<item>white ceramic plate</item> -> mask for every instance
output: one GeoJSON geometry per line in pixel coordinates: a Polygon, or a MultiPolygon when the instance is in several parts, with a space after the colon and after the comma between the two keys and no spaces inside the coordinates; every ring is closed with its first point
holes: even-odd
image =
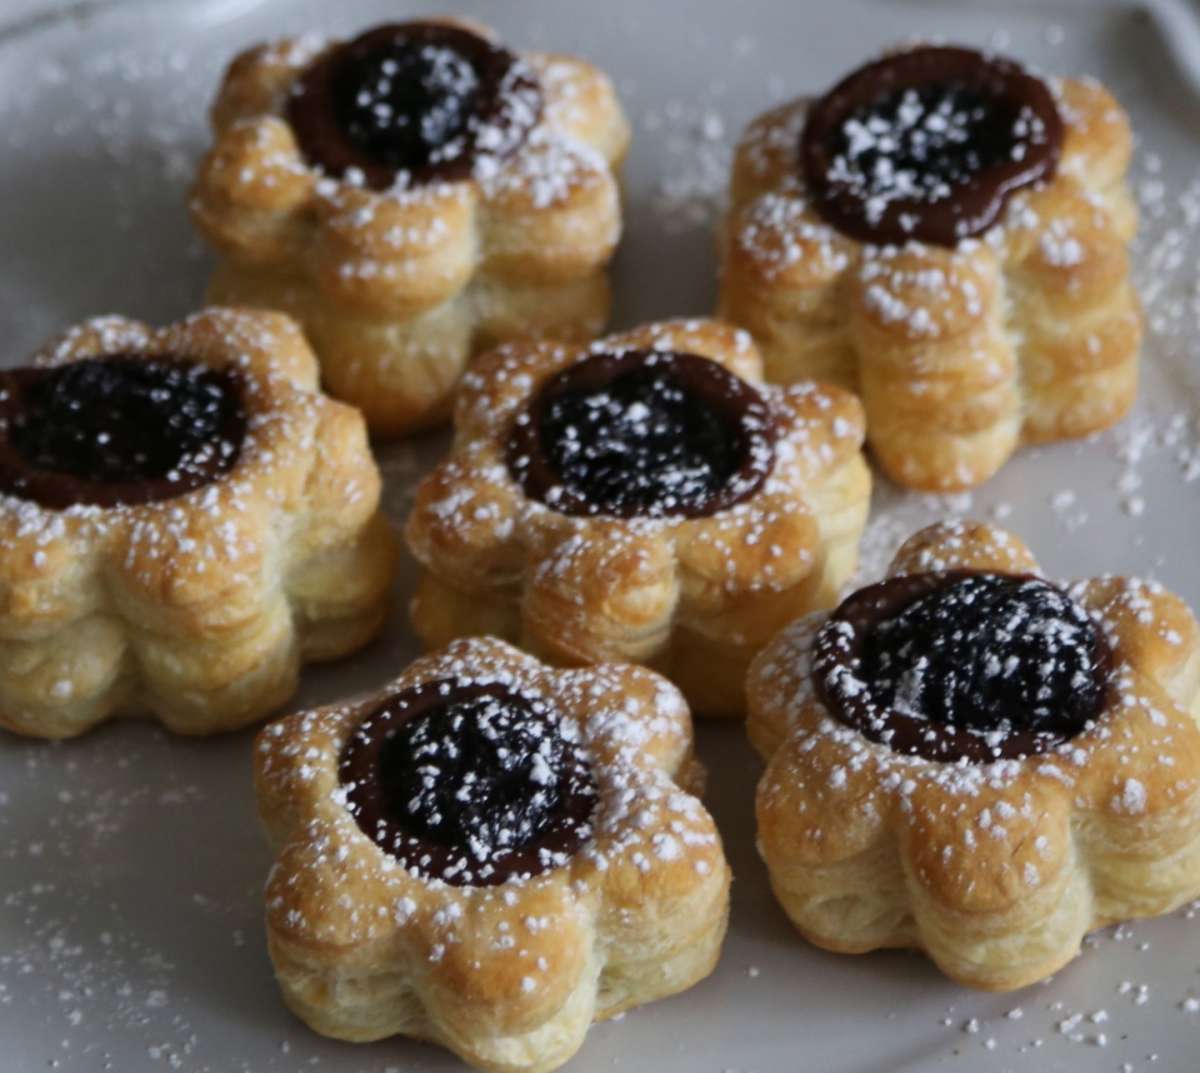
{"type": "MultiPolygon", "coordinates": [[[[1131,110],[1140,144],[1135,179],[1145,210],[1137,266],[1150,317],[1142,403],[1122,428],[1086,443],[1025,452],[977,495],[937,501],[880,488],[866,546],[866,569],[877,570],[908,530],[949,513],[999,517],[1030,540],[1051,573],[1076,576],[1107,571],[1152,574],[1200,604],[1200,449],[1195,428],[1200,301],[1196,269],[1200,174],[1196,169],[1198,12],[1180,0],[1144,10],[1086,4],[827,2],[627,0],[490,3],[460,0],[454,9],[495,23],[514,44],[581,52],[613,73],[635,123],[625,240],[616,267],[618,325],[711,309],[714,292],[712,234],[731,143],[745,120],[783,96],[822,87],[882,45],[916,34],[998,46],[1050,71],[1098,74],[1131,110]]],[[[458,1063],[438,1050],[398,1040],[360,1047],[320,1039],[290,1017],[278,1001],[262,939],[260,889],[270,861],[254,821],[247,733],[212,741],[175,741],[146,725],[121,725],[62,746],[0,740],[0,1070],[332,1071],[338,1073],[458,1070],[458,1063]]],[[[1200,932],[1190,913],[1100,933],[1055,980],[1008,997],[973,994],[951,984],[915,955],[837,958],[804,945],[772,902],[753,845],[752,793],[757,767],[738,727],[703,727],[699,743],[712,768],[711,798],[737,877],[730,937],[717,974],[690,992],[595,1029],[570,1071],[873,1073],[902,1070],[1155,1070],[1192,1073],[1199,1067],[1200,932]]],[[[205,141],[204,112],[224,62],[245,43],[307,28],[347,32],[380,19],[436,9],[426,2],[185,0],[171,3],[87,4],[48,16],[25,16],[0,38],[0,331],[3,361],[16,363],[49,332],[88,314],[116,311],[164,322],[199,304],[208,265],[181,205],[193,164],[205,141]]],[[[377,684],[415,654],[401,614],[387,636],[349,664],[308,674],[301,702],[323,701],[377,684]]],[[[388,509],[400,519],[413,482],[441,444],[429,441],[384,452],[388,509]]]]}

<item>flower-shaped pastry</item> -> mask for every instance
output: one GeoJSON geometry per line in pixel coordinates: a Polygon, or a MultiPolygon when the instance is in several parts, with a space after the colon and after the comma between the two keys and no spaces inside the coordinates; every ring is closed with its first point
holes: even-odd
{"type": "Polygon", "coordinates": [[[864,425],[858,400],[843,390],[805,383],[781,389],[761,385],[761,361],[747,334],[714,320],[659,323],[601,340],[588,347],[516,343],[480,358],[464,378],[456,410],[456,438],[450,454],[421,484],[407,527],[408,545],[426,570],[411,609],[416,630],[430,648],[462,635],[494,633],[557,663],[627,660],[653,664],[679,685],[696,711],[710,715],[741,715],[742,685],[749,659],[786,621],[832,602],[854,566],[869,498],[870,476],[861,452],[864,425]]]}
{"type": "Polygon", "coordinates": [[[42,350],[29,367],[0,371],[0,726],[35,737],[71,737],[114,715],[152,715],[180,734],[203,734],[244,726],[286,702],[295,689],[300,662],[337,657],[364,644],[381,625],[388,603],[395,554],[394,539],[378,509],[380,482],[359,413],[318,393],[316,361],[296,325],[281,314],[212,308],[160,331],[116,316],[85,322],[42,350]]]}
{"type": "Polygon", "coordinates": [[[629,144],[628,126],[607,76],[582,60],[552,54],[513,54],[481,26],[454,19],[381,25],[348,42],[330,43],[307,37],[259,46],[233,60],[212,109],[215,143],[201,165],[190,203],[195,224],[222,256],[210,288],[210,300],[280,308],[299,319],[320,357],[324,382],[332,393],[361,407],[373,433],[392,436],[445,420],[454,387],[471,353],[496,341],[531,337],[591,339],[609,315],[609,288],[605,269],[621,232],[617,169],[629,144]]]}
{"type": "Polygon", "coordinates": [[[1077,437],[1108,426],[1125,414],[1136,393],[1142,315],[1128,272],[1127,244],[1136,231],[1136,210],[1124,179],[1132,146],[1128,120],[1113,98],[1094,80],[1039,80],[1008,60],[959,48],[919,47],[892,55],[855,71],[817,102],[799,99],[768,112],[750,125],[736,154],[723,248],[720,313],[751,330],[764,352],[768,379],[785,383],[812,376],[859,390],[866,408],[869,444],[888,476],[912,488],[945,491],[974,487],[997,471],[1020,444],[1077,437]]]}
{"type": "Polygon", "coordinates": [[[757,793],[759,843],[776,895],[798,929],[815,944],[848,954],[888,947],[920,948],[950,977],[971,986],[1008,991],[1042,979],[1074,958],[1086,932],[1112,922],[1162,914],[1200,895],[1200,732],[1195,715],[1200,681],[1200,629],[1186,605],[1156,584],[1108,575],[1060,588],[1040,578],[1031,553],[1016,537],[983,524],[946,523],[920,532],[899,551],[886,580],[853,594],[836,611],[799,620],[763,650],[748,675],[749,732],[769,763],[757,793]]]}
{"type": "Polygon", "coordinates": [[[535,1071],[556,1068],[578,1049],[592,1021],[685,989],[712,971],[725,933],[730,877],[715,824],[693,795],[704,775],[693,755],[690,716],[679,692],[653,672],[625,664],[556,671],[498,640],[476,637],[419,660],[384,690],[363,701],[296,714],[261,731],[255,760],[260,811],[279,855],[266,889],[269,948],[286,1003],[316,1031],[360,1042],[399,1034],[437,1041],[484,1070],[535,1071]]]}

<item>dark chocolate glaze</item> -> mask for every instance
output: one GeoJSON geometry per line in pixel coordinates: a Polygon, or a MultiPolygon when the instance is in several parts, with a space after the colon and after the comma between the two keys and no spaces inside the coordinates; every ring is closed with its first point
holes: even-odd
{"type": "Polygon", "coordinates": [[[801,170],[815,209],[841,233],[871,244],[901,244],[911,239],[949,247],[992,226],[1015,190],[1054,176],[1064,136],[1062,120],[1048,86],[1012,61],[957,47],[920,47],[875,61],[853,72],[810,108],[800,143],[801,170]]]}
{"type": "Polygon", "coordinates": [[[565,514],[634,517],[708,516],[746,500],[759,489],[773,468],[777,427],[763,393],[709,358],[675,352],[632,350],[596,353],[550,377],[515,421],[508,445],[509,469],[528,495],[565,514]]]}
{"type": "Polygon", "coordinates": [[[170,499],[210,483],[231,469],[239,457],[246,429],[241,387],[235,375],[169,354],[150,356],[119,352],[51,367],[29,367],[0,371],[0,490],[56,510],[78,505],[109,507],[170,499]]]}
{"type": "Polygon", "coordinates": [[[895,577],[852,594],[830,617],[814,641],[813,681],[818,697],[839,720],[897,751],[941,761],[983,762],[1050,751],[1079,734],[1101,714],[1107,701],[1111,655],[1106,639],[1088,613],[1059,588],[1034,576],[956,570],[895,577]]]}
{"type": "Polygon", "coordinates": [[[498,683],[466,684],[448,679],[422,684],[388,698],[365,717],[343,748],[339,774],[351,811],[363,832],[407,869],[456,886],[493,886],[516,876],[534,876],[564,864],[590,837],[596,790],[587,761],[547,704],[498,683]]]}
{"type": "Polygon", "coordinates": [[[479,155],[504,159],[517,150],[540,119],[543,103],[539,82],[526,65],[513,53],[459,26],[417,21],[378,26],[321,54],[299,77],[288,100],[286,114],[305,159],[338,179],[357,168],[371,189],[386,189],[402,171],[413,184],[468,178],[479,155]]]}

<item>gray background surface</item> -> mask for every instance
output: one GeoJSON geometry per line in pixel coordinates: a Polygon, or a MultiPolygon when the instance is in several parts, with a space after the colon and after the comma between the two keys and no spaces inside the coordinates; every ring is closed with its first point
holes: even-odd
{"type": "MultiPolygon", "coordinates": [[[[714,292],[712,237],[732,141],[749,117],[785,96],[821,87],[882,45],[917,34],[998,46],[1054,72],[1098,74],[1130,108],[1141,143],[1134,178],[1145,213],[1136,264],[1151,316],[1143,402],[1126,425],[1091,442],[1027,452],[975,496],[934,499],[879,489],[863,557],[870,574],[913,527],[952,513],[999,518],[1029,539],[1052,574],[1073,576],[1110,571],[1155,575],[1200,604],[1196,341],[1200,336],[1196,227],[1200,224],[1194,9],[1182,2],[1153,5],[870,2],[687,4],[683,0],[434,4],[369,0],[177,0],[101,9],[0,38],[0,354],[15,364],[48,333],[86,315],[114,310],[162,322],[199,305],[208,263],[181,206],[195,158],[205,143],[204,112],[223,63],[244,43],[309,28],[351,31],[378,19],[451,8],[495,23],[515,45],[579,52],[613,73],[635,126],[624,244],[616,264],[617,324],[711,309],[714,292]]],[[[260,888],[270,862],[253,818],[248,733],[206,742],[174,741],[147,725],[120,725],[61,746],[0,740],[0,1073],[40,1070],[332,1071],[336,1073],[455,1070],[459,1064],[434,1049],[397,1040],[359,1048],[319,1039],[289,1017],[278,1001],[262,942],[260,888]]],[[[1081,958],[1051,982],[1008,997],[971,994],[944,980],[921,959],[900,953],[845,960],[809,948],[793,935],[770,897],[753,847],[752,788],[758,771],[738,727],[703,727],[699,742],[713,772],[710,797],[737,877],[732,932],[717,974],[689,993],[596,1028],[570,1070],[672,1073],[882,1073],[893,1070],[1158,1070],[1193,1073],[1199,1065],[1200,934],[1190,912],[1097,934],[1081,958]]],[[[380,683],[414,654],[400,615],[388,635],[352,663],[309,673],[300,702],[318,702],[380,683]]],[[[437,438],[384,451],[388,511],[401,519],[413,480],[441,447],[437,438]]],[[[46,8],[35,0],[7,0],[0,19],[46,8]]]]}

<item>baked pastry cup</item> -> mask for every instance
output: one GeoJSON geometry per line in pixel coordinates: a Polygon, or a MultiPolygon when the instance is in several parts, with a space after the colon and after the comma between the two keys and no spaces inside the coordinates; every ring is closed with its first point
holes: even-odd
{"type": "Polygon", "coordinates": [[[46,346],[28,367],[0,371],[0,727],[38,738],[72,737],[113,716],[150,716],[179,734],[208,734],[252,723],[290,699],[302,661],[336,658],[363,645],[380,627],[387,607],[395,557],[394,539],[378,508],[380,483],[359,413],[318,393],[316,362],[296,325],[282,314],[211,308],[161,330],[115,316],[87,321],[46,346]]]}
{"type": "Polygon", "coordinates": [[[1132,145],[1128,119],[1112,96],[1093,79],[1039,79],[1009,60],[960,48],[917,46],[859,68],[817,101],[793,100],[753,120],[736,151],[723,245],[719,313],[751,330],[763,351],[768,379],[783,383],[814,377],[859,391],[866,408],[869,446],[885,473],[904,486],[942,492],[972,488],[996,472],[1020,445],[1083,436],[1117,422],[1135,398],[1142,318],[1126,251],[1136,229],[1136,209],[1125,180],[1132,145]]]}
{"type": "Polygon", "coordinates": [[[625,659],[650,664],[674,680],[699,715],[740,716],[744,711],[743,680],[751,655],[787,622],[815,608],[829,606],[854,567],[869,499],[871,476],[861,453],[863,418],[859,401],[841,389],[807,383],[781,388],[761,384],[761,358],[746,333],[714,320],[655,323],[581,347],[544,343],[512,344],[478,359],[462,382],[450,455],[419,485],[406,530],[409,547],[424,569],[410,610],[415,630],[429,648],[463,635],[494,634],[561,665],[625,659]]]}
{"type": "Polygon", "coordinates": [[[527,337],[591,339],[607,320],[610,301],[606,267],[619,237],[621,218],[616,171],[626,153],[630,131],[610,82],[599,69],[571,56],[537,53],[513,54],[480,24],[445,19],[376,26],[349,42],[323,42],[307,36],[254,47],[232,61],[211,111],[214,145],[201,163],[190,201],[194,223],[221,257],[210,287],[210,301],[280,308],[299,319],[319,356],[326,389],[361,408],[373,434],[392,437],[447,420],[453,389],[471,353],[499,341],[527,337]]]}
{"type": "Polygon", "coordinates": [[[704,772],[694,757],[690,715],[680,693],[659,675],[628,664],[556,671],[494,638],[473,638],[420,659],[381,691],[362,701],[295,714],[262,730],[256,752],[256,782],[261,816],[279,854],[266,889],[269,949],[286,1004],[317,1032],[354,1042],[403,1035],[436,1041],[482,1070],[534,1071],[555,1069],[579,1048],[591,1022],[690,987],[713,970],[726,928],[730,876],[715,824],[696,797],[704,772]]]}
{"type": "Polygon", "coordinates": [[[850,954],[894,946],[917,948],[960,983],[993,990],[1017,989],[1052,974],[1075,957],[1086,932],[1114,922],[1163,914],[1200,895],[1200,732],[1196,717],[1200,659],[1200,629],[1184,602],[1155,583],[1105,575],[1060,589],[1039,578],[1031,552],[1013,535],[986,525],[959,522],[926,528],[901,548],[883,582],[852,595],[835,613],[810,616],[785,629],[757,658],[748,676],[749,734],[769,762],[757,794],[758,840],[776,896],[800,932],[821,947],[850,954]]]}

